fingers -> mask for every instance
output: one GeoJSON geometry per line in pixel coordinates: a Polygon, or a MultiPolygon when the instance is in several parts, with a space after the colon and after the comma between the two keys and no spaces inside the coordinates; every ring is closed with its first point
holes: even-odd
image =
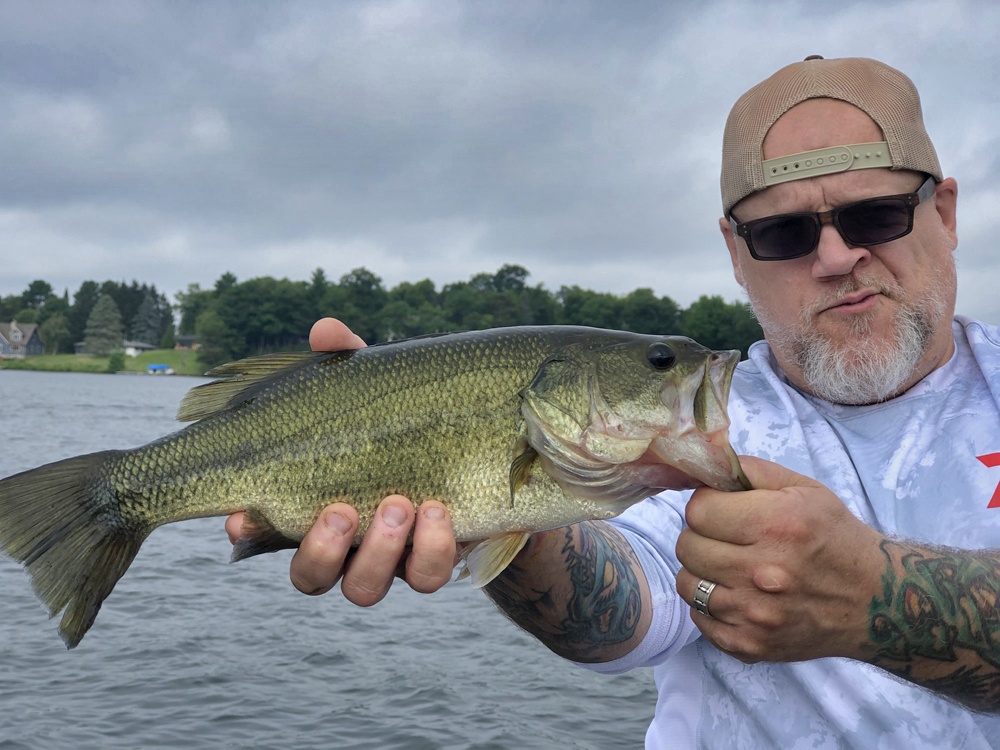
{"type": "Polygon", "coordinates": [[[742,456],[740,461],[754,489],[743,492],[724,492],[705,487],[695,492],[686,507],[685,513],[688,526],[701,535],[742,545],[749,544],[769,533],[797,533],[791,526],[796,515],[790,511],[808,495],[816,491],[828,492],[823,485],[774,463],[757,458],[742,456]],[[789,529],[780,529],[782,519],[789,520],[789,529]]]}
{"type": "Polygon", "coordinates": [[[435,501],[426,501],[420,505],[413,541],[412,551],[406,562],[406,580],[413,589],[422,593],[432,593],[449,582],[459,554],[449,512],[443,504],[435,501]]]}
{"type": "Polygon", "coordinates": [[[761,490],[778,490],[791,487],[809,487],[816,488],[823,486],[813,479],[793,471],[779,464],[759,458],[750,456],[740,456],[740,463],[750,481],[753,488],[761,490]]]}
{"type": "Polygon", "coordinates": [[[392,583],[396,570],[406,549],[408,537],[415,520],[415,513],[412,503],[402,496],[392,495],[383,500],[373,517],[370,526],[344,574],[340,590],[348,600],[360,606],[371,606],[383,599],[392,583]]]}
{"type": "Polygon", "coordinates": [[[292,559],[290,570],[290,579],[295,588],[306,594],[317,595],[330,591],[340,577],[357,529],[358,517],[354,507],[339,502],[324,509],[317,521],[303,539],[292,559]]]}
{"type": "Polygon", "coordinates": [[[240,537],[243,523],[244,514],[241,512],[233,514],[226,519],[225,528],[231,544],[235,544],[240,537]]]}
{"type": "MultiPolygon", "coordinates": [[[[408,498],[395,495],[385,498],[379,506],[359,546],[352,550],[359,523],[358,514],[352,506],[340,503],[327,507],[303,539],[292,558],[290,569],[290,579],[295,588],[309,596],[327,593],[341,580],[341,593],[351,602],[360,606],[372,606],[383,599],[399,570],[413,590],[423,593],[432,593],[450,581],[453,569],[458,560],[458,549],[449,512],[446,506],[437,501],[425,501],[417,512],[408,498]]],[[[243,513],[235,513],[226,520],[226,531],[234,543],[242,533],[243,513]]]]}
{"type": "Polygon", "coordinates": [[[309,337],[310,346],[313,351],[335,351],[362,348],[366,346],[365,341],[355,334],[343,323],[337,319],[328,317],[319,320],[312,327],[309,337]]]}

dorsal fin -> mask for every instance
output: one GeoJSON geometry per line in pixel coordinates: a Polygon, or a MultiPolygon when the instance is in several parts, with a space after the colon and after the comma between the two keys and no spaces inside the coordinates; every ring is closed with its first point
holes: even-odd
{"type": "Polygon", "coordinates": [[[353,349],[339,352],[300,352],[268,354],[244,359],[221,365],[209,371],[206,375],[223,378],[194,388],[183,397],[177,416],[178,421],[198,421],[237,407],[251,400],[263,384],[310,364],[327,360],[333,362],[348,359],[353,353],[353,349]]]}

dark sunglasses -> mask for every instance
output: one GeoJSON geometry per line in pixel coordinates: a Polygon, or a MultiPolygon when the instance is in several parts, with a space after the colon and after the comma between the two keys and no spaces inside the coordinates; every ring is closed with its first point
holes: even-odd
{"type": "Polygon", "coordinates": [[[830,222],[849,246],[867,246],[885,243],[907,235],[912,231],[915,206],[934,195],[936,184],[935,177],[928,177],[915,193],[877,197],[843,205],[828,211],[793,213],[771,216],[740,223],[730,214],[732,232],[744,239],[752,257],[762,261],[793,259],[810,254],[818,245],[822,226],[830,222]]]}

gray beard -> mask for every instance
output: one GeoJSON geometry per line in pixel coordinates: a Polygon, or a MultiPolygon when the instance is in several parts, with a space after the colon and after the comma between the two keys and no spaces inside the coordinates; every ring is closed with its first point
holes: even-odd
{"type": "Polygon", "coordinates": [[[796,342],[795,356],[810,390],[817,396],[831,402],[850,405],[870,404],[884,401],[900,393],[916,369],[929,343],[934,329],[923,310],[904,308],[898,313],[892,345],[872,339],[867,319],[858,320],[855,325],[856,340],[853,344],[852,356],[848,357],[830,340],[813,335],[796,342]]]}
{"type": "MultiPolygon", "coordinates": [[[[873,338],[870,319],[866,315],[854,319],[850,351],[811,329],[810,321],[814,311],[805,310],[798,326],[780,324],[762,314],[751,290],[747,288],[751,306],[766,332],[770,344],[790,357],[801,370],[809,391],[824,400],[845,405],[861,405],[882,402],[902,392],[918,365],[944,315],[946,304],[941,294],[928,294],[917,304],[910,303],[901,287],[892,287],[882,292],[900,304],[891,343],[873,338]]],[[[846,281],[840,293],[846,294],[865,284],[846,281]]]]}

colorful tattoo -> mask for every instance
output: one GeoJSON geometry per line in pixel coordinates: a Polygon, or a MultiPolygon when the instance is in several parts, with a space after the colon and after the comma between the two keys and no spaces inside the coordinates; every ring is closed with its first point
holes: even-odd
{"type": "Polygon", "coordinates": [[[919,548],[885,539],[880,545],[889,562],[882,579],[882,596],[873,598],[869,608],[870,636],[877,651],[873,663],[889,671],[951,697],[972,708],[995,711],[1000,699],[1000,560],[991,555],[958,554],[952,551],[919,548]],[[919,659],[931,660],[932,666],[920,663],[919,659]]]}
{"type": "MultiPolygon", "coordinates": [[[[592,662],[608,659],[608,649],[626,642],[635,635],[641,612],[641,594],[633,568],[638,562],[631,548],[625,540],[602,524],[583,523],[560,530],[565,535],[561,553],[565,562],[555,573],[519,566],[518,559],[486,588],[488,595],[507,616],[557,654],[581,662],[592,662]]],[[[530,560],[530,547],[526,559],[530,560]]]]}

